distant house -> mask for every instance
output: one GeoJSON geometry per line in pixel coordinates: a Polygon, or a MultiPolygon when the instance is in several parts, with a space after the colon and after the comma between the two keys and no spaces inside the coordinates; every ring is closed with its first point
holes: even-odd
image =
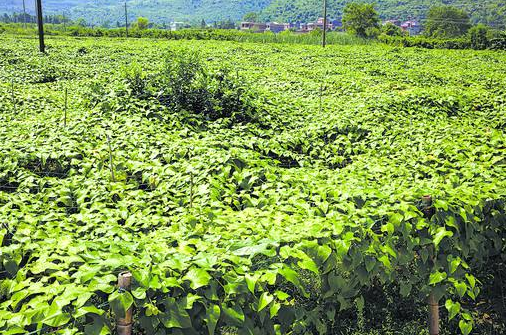
{"type": "Polygon", "coordinates": [[[384,25],[391,24],[392,24],[396,26],[400,27],[402,23],[401,24],[401,20],[397,19],[390,19],[392,20],[387,20],[383,22],[384,25]]]}
{"type": "Polygon", "coordinates": [[[421,25],[416,21],[414,20],[410,20],[401,24],[400,26],[403,31],[408,32],[408,33],[410,36],[417,35],[421,33],[422,29],[421,25]]]}
{"type": "Polygon", "coordinates": [[[242,22],[241,25],[240,29],[243,31],[263,32],[265,32],[267,28],[267,24],[266,23],[250,22],[242,22]]]}
{"type": "Polygon", "coordinates": [[[342,18],[338,18],[338,19],[331,20],[330,22],[332,23],[333,29],[335,29],[342,28],[343,24],[342,26],[342,18]]]}
{"type": "Polygon", "coordinates": [[[269,31],[275,33],[279,33],[286,30],[289,30],[291,26],[289,23],[282,23],[270,22],[266,24],[266,31],[269,31]]]}
{"type": "MultiPolygon", "coordinates": [[[[301,23],[299,28],[299,32],[310,32],[318,29],[323,31],[324,27],[324,18],[318,18],[318,20],[314,22],[305,23],[301,23]]],[[[332,20],[327,20],[327,30],[333,30],[334,28],[334,24],[332,20]]]]}
{"type": "Polygon", "coordinates": [[[173,31],[177,31],[185,28],[189,25],[187,23],[183,22],[171,22],[170,25],[170,30],[173,31]]]}
{"type": "MultiPolygon", "coordinates": [[[[315,28],[318,29],[323,30],[324,28],[324,19],[322,16],[321,18],[317,18],[319,19],[313,24],[315,24],[315,28]]],[[[327,20],[327,25],[326,30],[333,30],[334,27],[333,26],[332,20],[327,20]]]]}

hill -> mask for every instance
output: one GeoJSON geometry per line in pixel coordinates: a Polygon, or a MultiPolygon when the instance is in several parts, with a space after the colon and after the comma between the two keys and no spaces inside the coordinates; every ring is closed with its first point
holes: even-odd
{"type": "MultiPolygon", "coordinates": [[[[272,0],[147,0],[128,0],[128,15],[131,20],[139,16],[147,16],[152,22],[165,23],[175,20],[190,21],[199,21],[203,19],[210,22],[228,19],[240,20],[246,12],[260,11],[268,6],[272,0]]],[[[101,24],[107,21],[113,24],[118,21],[123,22],[124,18],[124,1],[118,0],[43,0],[45,14],[65,13],[73,18],[84,18],[88,23],[101,24]]],[[[0,13],[9,13],[22,11],[22,0],[5,0],[0,3],[0,13]]],[[[26,0],[27,11],[34,13],[34,0],[26,0]]]]}
{"type": "MultiPolygon", "coordinates": [[[[310,21],[321,15],[322,9],[322,0],[128,0],[129,16],[131,20],[139,16],[147,16],[152,22],[165,23],[175,20],[193,21],[197,22],[203,19],[209,22],[227,19],[240,20],[245,13],[252,11],[260,12],[262,19],[276,21],[310,21]]],[[[506,27],[506,6],[503,0],[482,0],[478,2],[473,0],[406,0],[402,1],[394,0],[363,0],[367,2],[375,2],[382,18],[387,19],[395,18],[406,19],[411,16],[422,20],[430,7],[443,4],[453,5],[467,11],[471,16],[474,22],[482,22],[502,28],[506,27]]],[[[51,14],[58,13],[65,13],[74,18],[83,17],[87,22],[95,24],[123,22],[124,18],[124,2],[119,0],[43,0],[45,13],[51,14]]],[[[20,12],[22,8],[22,0],[4,0],[0,5],[0,13],[20,12]]],[[[341,16],[344,5],[352,0],[329,0],[329,15],[333,17],[341,16]]],[[[25,0],[29,12],[34,13],[34,0],[25,0]]]]}
{"type": "MultiPolygon", "coordinates": [[[[443,1],[433,0],[407,0],[403,1],[393,0],[363,0],[363,2],[375,3],[378,11],[383,19],[406,19],[412,17],[423,19],[431,6],[444,5],[451,5],[466,10],[472,18],[473,22],[479,22],[486,23],[500,27],[504,27],[506,23],[506,6],[503,0],[482,0],[478,1],[468,0],[447,0],[443,1]]],[[[288,21],[303,21],[314,20],[314,17],[322,15],[322,0],[274,0],[268,7],[263,10],[263,18],[267,20],[288,21]]],[[[341,17],[344,6],[351,0],[329,0],[328,5],[329,15],[332,17],[341,17]]]]}

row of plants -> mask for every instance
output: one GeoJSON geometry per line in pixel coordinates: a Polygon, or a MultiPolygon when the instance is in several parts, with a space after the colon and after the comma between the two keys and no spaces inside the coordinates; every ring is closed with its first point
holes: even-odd
{"type": "MultiPolygon", "coordinates": [[[[477,26],[471,29],[470,33],[466,36],[453,38],[440,38],[421,35],[417,36],[408,36],[402,33],[398,27],[388,24],[371,33],[374,38],[358,37],[351,34],[340,32],[331,32],[327,34],[327,43],[338,45],[359,45],[372,44],[377,41],[391,45],[406,47],[415,47],[431,49],[443,49],[506,50],[506,38],[504,32],[498,31],[492,31],[483,26],[477,26]]],[[[160,29],[140,29],[134,28],[129,30],[128,36],[134,38],[160,38],[172,40],[186,39],[191,40],[213,40],[238,41],[254,43],[311,44],[317,45],[322,43],[322,32],[318,30],[304,34],[287,31],[278,34],[270,33],[259,33],[220,29],[187,29],[175,31],[160,29]]],[[[60,24],[46,24],[45,29],[45,34],[55,36],[96,37],[127,37],[126,28],[93,28],[73,25],[66,27],[60,24]]],[[[20,24],[0,24],[0,33],[7,33],[21,35],[33,35],[37,33],[36,26],[32,24],[26,29],[20,24]]]]}
{"type": "MultiPolygon", "coordinates": [[[[258,43],[276,43],[299,44],[321,44],[321,31],[316,31],[311,34],[301,34],[288,31],[279,34],[246,32],[227,29],[186,29],[175,31],[163,29],[142,29],[130,28],[128,32],[128,36],[134,38],[151,38],[175,40],[202,40],[235,41],[258,43]]],[[[46,34],[52,36],[96,37],[126,37],[127,33],[125,28],[94,28],[74,25],[65,27],[60,24],[46,24],[44,29],[46,34]]],[[[328,34],[328,43],[342,45],[356,45],[371,44],[372,41],[347,34],[339,32],[333,32],[328,34]]],[[[31,23],[26,30],[22,24],[0,24],[0,34],[1,32],[17,35],[33,35],[37,34],[37,27],[31,23]]]]}
{"type": "Polygon", "coordinates": [[[235,42],[49,38],[48,55],[36,54],[36,40],[2,37],[0,65],[0,125],[0,220],[0,332],[19,335],[29,332],[72,334],[111,334],[114,316],[135,305],[136,331],[148,334],[339,334],[346,325],[369,315],[380,302],[376,297],[378,291],[408,302],[423,315],[427,296],[432,293],[441,303],[446,333],[481,331],[482,268],[505,263],[505,126],[504,54],[489,52],[398,49],[384,46],[318,48],[313,46],[244,44],[235,42]],[[131,293],[115,288],[117,274],[127,269],[135,276],[131,293]],[[64,87],[70,92],[67,126],[63,127],[64,87]],[[421,199],[429,193],[435,199],[429,214],[421,199]]]}
{"type": "Polygon", "coordinates": [[[459,38],[448,39],[420,36],[411,37],[407,36],[397,36],[379,35],[379,41],[391,45],[403,47],[415,47],[431,49],[468,49],[483,50],[487,49],[494,50],[506,50],[506,33],[500,33],[491,38],[484,37],[474,39],[468,36],[459,38]]]}

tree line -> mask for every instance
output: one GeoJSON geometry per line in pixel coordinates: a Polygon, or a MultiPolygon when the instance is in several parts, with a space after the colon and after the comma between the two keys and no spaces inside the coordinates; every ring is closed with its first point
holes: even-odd
{"type": "MultiPolygon", "coordinates": [[[[386,43],[405,46],[415,46],[427,48],[446,48],[463,49],[467,48],[480,49],[506,49],[506,32],[481,24],[473,25],[468,13],[458,8],[450,6],[440,6],[432,7],[427,14],[427,18],[423,22],[423,32],[421,36],[411,37],[397,25],[389,23],[383,25],[374,4],[362,3],[348,3],[344,8],[342,21],[344,30],[350,34],[365,39],[378,40],[386,43]]],[[[63,15],[48,15],[44,17],[44,22],[52,25],[50,29],[56,33],[61,30],[58,26],[66,23],[69,31],[76,35],[89,36],[115,36],[121,34],[115,32],[107,33],[106,31],[92,32],[88,29],[89,25],[81,18],[74,21],[63,15]]],[[[209,30],[237,29],[236,23],[231,19],[215,22],[209,24],[203,20],[192,24],[185,23],[178,27],[185,29],[191,28],[209,30]]],[[[148,30],[165,30],[171,27],[166,24],[151,23],[148,18],[139,17],[128,26],[135,31],[141,32],[148,30]]],[[[15,13],[11,15],[3,14],[0,18],[0,22],[15,24],[24,23],[36,23],[36,16],[15,13]]],[[[126,27],[124,23],[116,22],[116,27],[108,21],[99,27],[90,27],[109,29],[126,27]]],[[[256,21],[259,17],[254,13],[247,13],[243,19],[250,21],[256,21]]],[[[131,36],[149,36],[154,34],[135,33],[131,36]]],[[[200,36],[216,36],[207,34],[196,34],[200,36]]],[[[321,33],[315,30],[316,34],[321,33]]],[[[222,34],[218,34],[221,39],[222,34]]]]}
{"type": "MultiPolygon", "coordinates": [[[[0,16],[0,22],[7,23],[37,23],[37,16],[26,13],[14,13],[10,15],[5,13],[0,16]]],[[[44,23],[57,24],[69,23],[72,22],[70,18],[64,15],[56,14],[49,15],[44,15],[44,23]]]]}
{"type": "Polygon", "coordinates": [[[421,36],[417,37],[411,37],[399,27],[390,22],[382,26],[379,14],[376,10],[374,4],[360,3],[349,3],[344,7],[343,22],[343,28],[350,33],[363,38],[379,39],[385,42],[411,41],[414,45],[409,45],[402,43],[406,46],[419,46],[426,47],[435,46],[447,40],[454,40],[456,48],[461,48],[486,49],[492,47],[504,48],[506,37],[505,32],[490,27],[483,24],[472,25],[470,15],[464,10],[451,6],[437,6],[430,9],[423,23],[423,31],[421,36]]]}

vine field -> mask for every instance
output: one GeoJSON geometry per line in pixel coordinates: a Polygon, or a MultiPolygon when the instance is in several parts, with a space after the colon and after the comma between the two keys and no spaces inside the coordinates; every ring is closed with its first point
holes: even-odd
{"type": "MultiPolygon", "coordinates": [[[[426,315],[429,295],[439,300],[442,334],[499,334],[504,331],[506,278],[506,56],[505,52],[407,49],[379,45],[345,46],[272,45],[221,41],[182,41],[51,37],[46,55],[39,55],[35,38],[3,35],[0,39],[0,334],[113,334],[115,318],[133,307],[135,334],[368,334],[366,328],[383,323],[386,309],[403,309],[389,316],[406,322],[426,315]],[[118,273],[129,270],[133,276],[131,292],[116,288],[118,273]],[[430,194],[432,208],[421,199],[430,194]]],[[[396,334],[429,334],[424,323],[396,334]]]]}

